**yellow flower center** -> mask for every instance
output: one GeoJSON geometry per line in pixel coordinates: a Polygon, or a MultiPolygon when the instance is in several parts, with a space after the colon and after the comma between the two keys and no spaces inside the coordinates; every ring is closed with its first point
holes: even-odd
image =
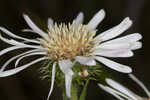
{"type": "Polygon", "coordinates": [[[77,56],[89,56],[87,55],[91,52],[92,48],[96,46],[97,45],[93,43],[94,39],[93,37],[95,36],[96,32],[95,30],[91,32],[88,31],[88,26],[86,25],[82,25],[82,24],[75,28],[74,25],[74,23],[72,24],[69,23],[68,25],[64,24],[60,24],[60,25],[55,24],[53,27],[49,27],[47,31],[48,31],[48,40],[42,39],[40,39],[40,41],[41,45],[45,48],[49,57],[54,60],[65,59],[73,59],[77,56]]]}

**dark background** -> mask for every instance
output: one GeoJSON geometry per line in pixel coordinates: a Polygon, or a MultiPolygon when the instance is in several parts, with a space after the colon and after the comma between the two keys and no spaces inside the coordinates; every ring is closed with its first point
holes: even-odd
{"type": "MultiPolygon", "coordinates": [[[[118,62],[129,65],[133,68],[134,72],[133,73],[138,76],[140,80],[144,82],[146,86],[150,89],[150,60],[150,31],[150,0],[0,0],[0,26],[3,26],[12,31],[16,34],[30,38],[33,37],[37,37],[32,34],[27,33],[27,34],[21,32],[20,30],[28,27],[22,17],[22,13],[29,13],[29,15],[35,15],[37,16],[46,23],[48,17],[52,18],[58,22],[71,22],[76,16],[80,11],[84,12],[85,18],[85,24],[89,21],[96,12],[103,8],[106,12],[106,17],[102,23],[98,27],[99,31],[97,32],[99,33],[108,29],[115,25],[119,24],[124,18],[128,16],[132,19],[134,23],[132,27],[122,35],[126,35],[131,33],[138,32],[143,35],[142,43],[143,41],[143,48],[139,50],[135,51],[135,56],[131,58],[121,59],[116,59],[118,62]]],[[[8,77],[0,78],[0,100],[46,100],[49,90],[49,83],[45,80],[41,80],[39,77],[40,75],[38,71],[39,65],[35,63],[35,65],[15,75],[8,77]]],[[[87,100],[115,100],[115,98],[101,90],[94,82],[90,82],[88,89],[87,100]]],[[[116,73],[115,77],[119,79],[123,84],[127,86],[138,94],[142,96],[146,96],[140,87],[139,87],[132,81],[128,79],[127,75],[116,73]]],[[[60,94],[60,89],[56,87],[51,96],[51,100],[60,100],[61,92],[60,94]]],[[[12,52],[4,56],[0,57],[0,63],[1,65],[9,58],[13,56],[19,51],[15,51],[17,52],[12,52]]],[[[0,49],[4,49],[8,46],[0,40],[0,49]]],[[[14,67],[13,63],[11,67],[14,67]]]]}

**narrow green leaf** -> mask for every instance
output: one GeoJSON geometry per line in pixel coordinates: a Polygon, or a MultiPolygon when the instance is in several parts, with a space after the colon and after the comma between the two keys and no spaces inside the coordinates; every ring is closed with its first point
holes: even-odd
{"type": "Polygon", "coordinates": [[[87,80],[85,86],[84,86],[80,96],[79,100],[85,100],[87,89],[87,87],[89,80],[87,80]]]}
{"type": "Polygon", "coordinates": [[[78,98],[78,94],[77,96],[78,90],[78,89],[76,85],[74,84],[72,84],[71,96],[70,100],[77,100],[78,98]]]}

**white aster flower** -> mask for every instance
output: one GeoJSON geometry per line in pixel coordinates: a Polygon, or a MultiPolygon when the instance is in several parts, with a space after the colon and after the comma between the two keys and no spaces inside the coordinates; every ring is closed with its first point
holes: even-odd
{"type": "Polygon", "coordinates": [[[0,30],[5,33],[9,36],[13,38],[14,39],[7,39],[1,36],[0,37],[1,40],[11,45],[13,45],[12,46],[1,51],[0,50],[0,55],[4,55],[5,53],[18,49],[27,48],[31,49],[28,51],[11,58],[4,64],[0,70],[0,77],[4,77],[12,75],[17,73],[23,70],[31,65],[41,61],[43,60],[47,60],[48,59],[54,61],[52,68],[52,74],[51,87],[50,92],[48,97],[48,99],[53,89],[55,77],[55,68],[57,64],[58,64],[62,72],[64,73],[65,77],[65,81],[66,93],[69,98],[71,96],[70,92],[71,87],[72,77],[75,73],[71,70],[76,61],[77,62],[81,64],[89,66],[93,66],[96,65],[96,61],[100,62],[108,67],[117,71],[125,73],[129,73],[132,71],[130,67],[115,62],[103,57],[129,57],[133,56],[133,54],[132,50],[135,50],[141,48],[142,44],[138,41],[143,37],[138,33],[134,33],[120,38],[114,39],[113,38],[117,37],[118,36],[128,29],[132,24],[132,22],[128,17],[124,19],[121,23],[110,29],[104,32],[103,32],[96,36],[96,32],[97,30],[96,28],[100,22],[104,19],[105,15],[105,11],[104,10],[100,10],[99,12],[95,14],[93,18],[90,20],[88,24],[83,24],[83,18],[84,16],[82,12],[76,17],[72,24],[63,24],[65,23],[60,24],[54,23],[52,19],[50,17],[48,20],[48,25],[46,33],[42,30],[25,14],[23,16],[28,25],[29,25],[30,29],[25,29],[22,31],[27,32],[32,32],[37,34],[42,37],[41,38],[35,39],[29,39],[22,37],[16,35],[6,29],[0,26],[0,30]],[[17,66],[22,59],[26,57],[34,56],[36,55],[40,55],[44,56],[42,57],[22,66],[17,67],[17,66]],[[16,68],[9,70],[5,70],[6,66],[15,59],[17,59],[16,62],[15,66],[16,68]],[[18,41],[22,39],[22,42],[18,41]]]}
{"type": "Polygon", "coordinates": [[[117,82],[111,79],[108,78],[107,77],[106,82],[109,86],[105,86],[101,84],[98,84],[100,87],[101,88],[107,92],[111,94],[115,97],[120,100],[150,100],[150,92],[148,90],[141,81],[136,78],[133,74],[129,74],[129,77],[135,81],[146,93],[148,97],[146,98],[147,97],[142,97],[136,94],[124,86],[117,82]]]}

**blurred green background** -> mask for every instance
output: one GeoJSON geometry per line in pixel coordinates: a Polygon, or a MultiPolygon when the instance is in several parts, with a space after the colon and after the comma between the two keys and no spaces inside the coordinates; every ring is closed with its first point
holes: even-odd
{"type": "MultiPolygon", "coordinates": [[[[84,12],[85,18],[85,24],[89,21],[95,13],[101,9],[104,9],[106,12],[106,17],[102,23],[98,27],[99,31],[97,32],[99,33],[108,29],[120,23],[124,18],[128,16],[132,19],[134,23],[132,27],[122,35],[126,35],[131,33],[140,32],[143,36],[143,48],[139,50],[135,51],[135,56],[131,58],[121,59],[114,59],[118,62],[129,65],[133,68],[134,72],[133,72],[140,80],[144,82],[146,86],[150,89],[150,32],[150,0],[0,0],[0,26],[3,26],[10,30],[14,33],[18,35],[30,38],[36,37],[35,34],[26,33],[22,33],[21,30],[28,27],[22,17],[22,13],[27,13],[30,15],[34,15],[39,17],[46,25],[47,18],[49,17],[53,18],[56,22],[71,22],[76,16],[80,11],[84,12]]],[[[38,69],[41,65],[35,64],[35,65],[15,75],[8,77],[0,78],[0,100],[46,100],[49,90],[50,84],[45,80],[40,80],[40,74],[38,69]]],[[[115,98],[101,90],[94,82],[91,82],[88,87],[88,92],[86,100],[116,100],[115,98]]],[[[128,79],[127,75],[119,73],[115,73],[114,77],[121,80],[119,81],[138,94],[142,96],[146,96],[140,87],[139,87],[132,81],[128,79]]],[[[55,87],[50,100],[61,100],[61,93],[59,88],[55,87]]],[[[22,51],[16,51],[7,54],[4,56],[0,57],[0,66],[11,57],[22,51]]],[[[1,41],[0,48],[1,50],[7,47],[7,45],[1,41]]],[[[10,68],[11,68],[15,65],[11,63],[10,68]]]]}

